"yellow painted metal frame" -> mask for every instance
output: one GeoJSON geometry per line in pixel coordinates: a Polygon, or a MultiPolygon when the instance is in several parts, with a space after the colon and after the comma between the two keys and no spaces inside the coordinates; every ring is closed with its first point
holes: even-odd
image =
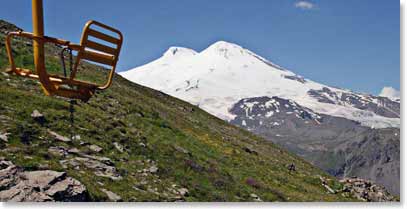
{"type": "Polygon", "coordinates": [[[111,86],[123,41],[123,34],[118,30],[93,20],[87,22],[83,30],[80,44],[72,44],[68,41],[60,39],[44,36],[43,17],[43,7],[42,0],[32,0],[33,33],[21,32],[12,32],[7,35],[6,42],[6,46],[10,65],[10,69],[6,72],[25,77],[39,80],[45,94],[49,96],[55,95],[73,99],[79,99],[86,101],[94,94],[95,90],[104,90],[111,86]],[[44,46],[46,42],[57,44],[78,52],[76,57],[76,61],[70,76],[66,77],[48,74],[46,70],[44,46]],[[16,36],[28,38],[33,40],[34,56],[35,71],[16,67],[12,52],[11,39],[16,36]],[[79,64],[81,60],[86,60],[101,64],[107,65],[111,67],[106,83],[100,86],[96,84],[80,81],[75,79],[78,69],[79,64]],[[101,32],[92,28],[92,26],[97,26],[117,35],[117,38],[101,32]],[[95,39],[110,43],[110,46],[94,41],[95,39]],[[92,41],[89,37],[93,37],[92,41]]]}

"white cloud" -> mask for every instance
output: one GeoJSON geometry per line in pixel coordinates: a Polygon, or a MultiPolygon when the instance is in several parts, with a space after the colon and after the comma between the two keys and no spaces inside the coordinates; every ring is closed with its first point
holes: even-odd
{"type": "Polygon", "coordinates": [[[395,99],[400,99],[400,91],[392,87],[384,87],[379,95],[379,96],[386,97],[387,97],[394,100],[395,99]]]}
{"type": "Polygon", "coordinates": [[[315,8],[316,6],[316,5],[308,1],[299,1],[297,2],[293,5],[297,8],[299,8],[305,10],[311,10],[315,8]]]}

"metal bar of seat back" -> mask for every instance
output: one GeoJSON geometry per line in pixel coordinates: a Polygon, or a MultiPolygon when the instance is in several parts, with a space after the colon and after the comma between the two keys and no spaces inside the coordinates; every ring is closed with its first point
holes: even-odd
{"type": "Polygon", "coordinates": [[[98,43],[95,42],[90,40],[87,40],[85,43],[85,47],[89,48],[102,52],[116,56],[117,54],[117,49],[98,43]]]}
{"type": "Polygon", "coordinates": [[[87,30],[89,36],[92,36],[105,41],[112,43],[117,45],[118,44],[121,42],[120,40],[116,38],[106,34],[100,32],[89,28],[88,31],[87,30]]]}
{"type": "Polygon", "coordinates": [[[112,66],[115,65],[115,56],[107,55],[108,54],[103,54],[86,50],[85,50],[83,51],[82,52],[82,59],[84,59],[95,62],[103,64],[112,66]]]}

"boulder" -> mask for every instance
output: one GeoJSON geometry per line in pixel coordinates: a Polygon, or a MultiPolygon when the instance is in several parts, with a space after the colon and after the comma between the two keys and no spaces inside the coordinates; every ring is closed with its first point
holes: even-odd
{"type": "Polygon", "coordinates": [[[174,149],[179,152],[186,154],[190,154],[190,152],[184,148],[180,146],[176,145],[173,145],[174,149]]]}
{"type": "Polygon", "coordinates": [[[91,151],[92,149],[92,151],[97,153],[102,151],[103,149],[100,147],[96,145],[90,145],[88,146],[91,151]]]}
{"type": "Polygon", "coordinates": [[[120,152],[123,153],[124,151],[124,147],[118,143],[116,142],[113,143],[113,144],[116,149],[120,152]]]}
{"type": "Polygon", "coordinates": [[[262,202],[262,199],[257,195],[253,193],[249,195],[251,196],[249,197],[253,198],[253,201],[260,202],[262,202]]]}
{"type": "Polygon", "coordinates": [[[65,157],[68,153],[64,147],[59,146],[57,147],[49,147],[48,149],[48,153],[49,153],[55,156],[65,157]]]}
{"type": "Polygon", "coordinates": [[[94,174],[97,176],[109,178],[113,180],[121,180],[122,178],[121,176],[114,165],[114,164],[109,158],[105,157],[94,156],[88,155],[81,155],[81,157],[77,157],[66,160],[59,161],[61,162],[60,163],[64,168],[68,168],[68,166],[73,167],[73,168],[78,170],[80,167],[82,165],[89,169],[93,170],[94,174]]]}
{"type": "Polygon", "coordinates": [[[72,140],[68,138],[58,134],[59,133],[53,132],[55,131],[48,130],[48,133],[52,136],[53,136],[54,139],[62,142],[69,142],[72,140]]]}
{"type": "Polygon", "coordinates": [[[39,110],[34,110],[31,115],[32,118],[37,122],[42,125],[43,124],[45,123],[45,116],[38,111],[39,110]]]}
{"type": "Polygon", "coordinates": [[[50,170],[34,171],[23,171],[23,169],[19,168],[9,161],[2,160],[0,163],[0,201],[31,202],[37,202],[60,201],[68,202],[75,201],[89,201],[89,196],[86,188],[82,183],[77,180],[67,176],[66,172],[59,172],[50,170]]]}
{"type": "Polygon", "coordinates": [[[10,133],[0,133],[0,140],[5,141],[3,142],[8,142],[8,135],[10,135],[10,133]]]}
{"type": "Polygon", "coordinates": [[[178,188],[178,193],[183,196],[186,196],[188,193],[189,192],[188,189],[184,188],[180,188],[179,190],[178,188]]]}
{"type": "Polygon", "coordinates": [[[80,150],[76,148],[71,148],[66,151],[70,154],[80,154],[80,150]]]}
{"type": "Polygon", "coordinates": [[[243,148],[244,151],[251,154],[258,155],[258,152],[253,148],[249,146],[247,146],[243,148]]]}
{"type": "Polygon", "coordinates": [[[0,191],[5,190],[9,188],[15,184],[17,176],[17,174],[21,172],[19,168],[14,165],[9,161],[1,160],[0,163],[0,191]]]}
{"type": "Polygon", "coordinates": [[[108,197],[110,201],[115,202],[121,201],[122,199],[120,196],[112,192],[105,189],[101,189],[107,196],[108,197]]]}
{"type": "Polygon", "coordinates": [[[156,173],[158,171],[158,167],[153,165],[153,166],[150,167],[149,170],[150,173],[156,173]]]}

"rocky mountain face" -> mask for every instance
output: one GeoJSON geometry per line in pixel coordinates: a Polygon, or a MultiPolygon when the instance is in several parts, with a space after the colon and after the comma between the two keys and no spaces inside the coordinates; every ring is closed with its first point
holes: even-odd
{"type": "MultiPolygon", "coordinates": [[[[300,158],[286,151],[273,143],[215,117],[195,106],[158,91],[132,83],[118,75],[114,77],[113,85],[108,90],[98,93],[87,103],[78,102],[75,107],[73,128],[70,128],[69,101],[56,97],[44,96],[37,81],[0,73],[0,201],[337,201],[358,201],[350,192],[328,193],[326,187],[319,181],[320,176],[329,179],[328,186],[332,188],[342,188],[343,184],[333,177],[300,158]],[[295,165],[295,171],[289,169],[288,165],[295,165]]],[[[17,39],[14,43],[16,66],[33,69],[32,51],[29,41],[17,39]]],[[[104,81],[106,73],[103,68],[87,63],[80,63],[79,79],[98,83],[104,81]]],[[[59,48],[47,45],[47,70],[51,73],[62,73],[58,54],[59,48]]],[[[0,47],[0,71],[6,69],[8,65],[4,47],[0,47]]],[[[4,43],[4,34],[0,33],[0,43],[4,43]]],[[[191,53],[183,53],[187,56],[196,56],[191,53]]],[[[172,54],[179,54],[179,50],[174,50],[172,54]]]]}
{"type": "Polygon", "coordinates": [[[358,176],[372,180],[386,187],[394,194],[399,194],[400,163],[400,103],[397,99],[354,92],[349,90],[329,86],[307,79],[271,62],[249,50],[235,44],[220,41],[213,44],[201,52],[196,52],[190,49],[179,47],[171,47],[163,56],[152,62],[120,74],[133,82],[159,90],[194,104],[214,115],[231,123],[244,128],[282,146],[335,176],[340,177],[358,176]]]}
{"type": "Polygon", "coordinates": [[[339,105],[347,105],[355,108],[361,110],[365,110],[371,113],[388,118],[400,118],[400,102],[394,101],[386,97],[377,96],[369,95],[359,95],[353,92],[349,92],[338,94],[338,92],[333,91],[325,87],[320,90],[314,90],[312,89],[308,91],[309,95],[317,99],[318,102],[339,105]]]}
{"type": "Polygon", "coordinates": [[[345,177],[358,176],[362,178],[373,180],[379,184],[383,185],[393,193],[398,194],[399,189],[400,167],[400,154],[399,150],[400,144],[400,130],[396,128],[374,129],[363,126],[357,122],[342,118],[317,113],[309,109],[299,105],[293,101],[284,99],[277,97],[256,97],[242,100],[235,104],[230,111],[237,117],[229,122],[265,137],[295,153],[311,162],[315,165],[338,177],[345,177]]]}

